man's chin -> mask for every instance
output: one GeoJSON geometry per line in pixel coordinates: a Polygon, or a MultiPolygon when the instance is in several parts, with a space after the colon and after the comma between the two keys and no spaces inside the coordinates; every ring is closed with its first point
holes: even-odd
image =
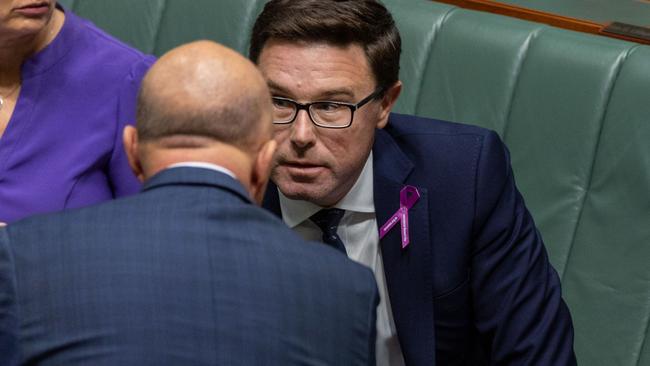
{"type": "Polygon", "coordinates": [[[317,201],[321,198],[320,195],[310,190],[304,188],[300,189],[295,187],[290,187],[279,185],[278,187],[284,196],[290,199],[295,200],[301,200],[308,201],[312,202],[316,200],[317,201]]]}
{"type": "Polygon", "coordinates": [[[322,187],[315,183],[310,184],[306,183],[293,181],[289,183],[278,181],[273,183],[275,183],[282,194],[286,197],[292,200],[297,200],[308,201],[317,204],[323,201],[324,195],[323,189],[317,189],[322,187]]]}
{"type": "Polygon", "coordinates": [[[296,200],[307,201],[322,207],[329,207],[334,205],[343,197],[334,197],[334,193],[333,190],[323,190],[322,187],[309,187],[315,189],[308,189],[308,187],[300,187],[301,188],[293,187],[287,187],[277,186],[284,196],[292,200],[296,200]]]}
{"type": "Polygon", "coordinates": [[[281,167],[275,170],[271,179],[276,185],[285,197],[294,200],[299,200],[308,201],[321,206],[325,207],[336,202],[331,203],[330,197],[337,187],[332,177],[327,174],[327,169],[322,169],[316,174],[291,174],[290,170],[281,167]]]}

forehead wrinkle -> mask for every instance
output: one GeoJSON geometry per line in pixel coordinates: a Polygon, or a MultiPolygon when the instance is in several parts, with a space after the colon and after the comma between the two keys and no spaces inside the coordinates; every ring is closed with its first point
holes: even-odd
{"type": "Polygon", "coordinates": [[[272,92],[281,94],[280,96],[302,101],[321,100],[334,97],[350,98],[352,99],[362,97],[366,92],[365,88],[371,90],[374,79],[367,68],[357,66],[358,62],[348,61],[349,55],[345,55],[346,49],[341,53],[328,54],[320,58],[321,52],[312,53],[311,49],[276,46],[262,54],[260,66],[264,74],[268,85],[272,92]]]}
{"type": "Polygon", "coordinates": [[[321,100],[336,97],[343,97],[352,98],[359,97],[366,92],[366,87],[369,83],[368,78],[357,74],[351,74],[345,70],[339,68],[319,69],[309,70],[305,72],[300,71],[293,73],[275,65],[269,63],[264,71],[267,84],[272,93],[284,97],[294,99],[297,101],[306,101],[321,100]]]}

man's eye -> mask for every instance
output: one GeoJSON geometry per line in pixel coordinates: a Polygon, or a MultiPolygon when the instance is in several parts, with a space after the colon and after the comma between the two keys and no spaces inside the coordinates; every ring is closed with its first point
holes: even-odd
{"type": "Polygon", "coordinates": [[[274,108],[279,109],[289,109],[293,107],[291,102],[285,100],[273,98],[273,104],[274,108]]]}
{"type": "Polygon", "coordinates": [[[343,108],[341,105],[334,103],[319,103],[314,105],[315,108],[320,112],[335,112],[339,111],[343,108]]]}

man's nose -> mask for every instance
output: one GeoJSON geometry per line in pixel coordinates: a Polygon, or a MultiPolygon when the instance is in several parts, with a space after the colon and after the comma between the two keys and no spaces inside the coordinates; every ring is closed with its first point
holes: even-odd
{"type": "Polygon", "coordinates": [[[317,126],[313,124],[309,115],[308,111],[304,110],[299,110],[293,123],[292,122],[292,126],[291,143],[300,148],[305,148],[310,146],[314,144],[316,139],[316,130],[317,126]]]}

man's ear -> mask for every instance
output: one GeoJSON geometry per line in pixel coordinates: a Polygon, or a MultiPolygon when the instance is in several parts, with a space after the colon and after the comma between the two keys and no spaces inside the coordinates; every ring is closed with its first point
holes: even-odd
{"type": "Polygon", "coordinates": [[[402,82],[398,80],[398,81],[386,90],[380,102],[380,110],[379,115],[378,122],[376,127],[381,129],[385,127],[388,122],[389,115],[402,90],[402,82]]]}
{"type": "Polygon", "coordinates": [[[253,166],[251,174],[250,187],[249,189],[251,197],[259,206],[263,200],[267,184],[270,176],[272,167],[275,163],[275,153],[277,146],[277,142],[272,139],[265,143],[260,149],[253,163],[253,166]]]}
{"type": "Polygon", "coordinates": [[[132,126],[127,125],[124,129],[123,134],[123,143],[124,147],[128,160],[130,166],[134,174],[140,182],[144,182],[144,174],[139,155],[138,148],[138,136],[136,128],[132,126]]]}

